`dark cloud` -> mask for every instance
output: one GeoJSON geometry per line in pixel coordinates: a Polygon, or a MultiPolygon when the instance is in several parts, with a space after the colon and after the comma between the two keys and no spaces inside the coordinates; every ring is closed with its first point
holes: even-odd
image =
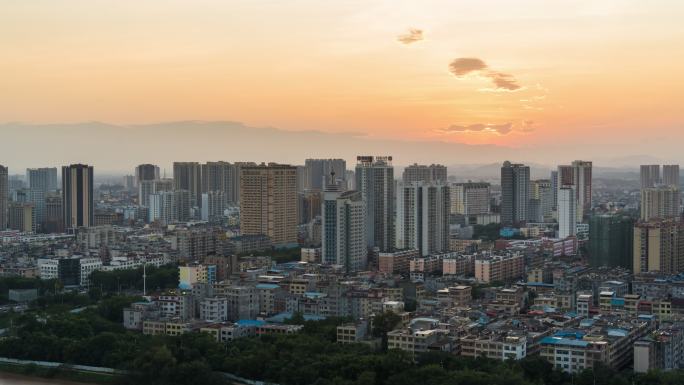
{"type": "Polygon", "coordinates": [[[443,133],[452,133],[475,132],[486,132],[497,133],[503,135],[510,133],[513,129],[513,123],[497,124],[487,124],[477,123],[479,124],[461,125],[452,125],[445,129],[439,130],[443,133]]]}
{"type": "Polygon", "coordinates": [[[497,89],[503,89],[513,91],[520,89],[521,87],[513,77],[512,75],[498,72],[491,72],[485,76],[490,78],[497,89]]]}
{"type": "Polygon", "coordinates": [[[456,76],[461,77],[473,72],[478,72],[487,69],[486,63],[480,59],[476,58],[459,58],[452,61],[449,66],[450,72],[456,76]]]}
{"type": "Polygon", "coordinates": [[[521,88],[517,81],[512,75],[496,71],[490,70],[487,64],[482,59],[476,58],[458,58],[449,63],[449,71],[455,76],[460,78],[469,74],[473,73],[491,80],[495,87],[495,90],[515,91],[521,88]]]}
{"type": "Polygon", "coordinates": [[[403,44],[407,44],[406,45],[414,43],[420,41],[424,39],[423,32],[423,31],[419,29],[411,28],[408,32],[397,37],[397,40],[403,44]]]}

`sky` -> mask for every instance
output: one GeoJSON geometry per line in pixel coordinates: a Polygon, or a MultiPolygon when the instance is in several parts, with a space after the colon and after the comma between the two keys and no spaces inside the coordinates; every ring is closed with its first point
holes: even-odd
{"type": "MultiPolygon", "coordinates": [[[[3,0],[0,11],[0,123],[22,122],[22,130],[11,130],[0,143],[0,163],[22,163],[18,135],[33,135],[32,151],[51,148],[55,143],[43,139],[37,127],[55,123],[54,130],[64,130],[67,125],[93,121],[128,127],[178,121],[239,122],[248,127],[362,136],[376,145],[375,152],[382,153],[384,140],[411,142],[428,147],[446,144],[487,145],[514,150],[505,154],[550,164],[558,152],[568,157],[602,158],[637,155],[655,155],[683,161],[680,149],[684,134],[684,23],[684,2],[671,0],[647,1],[524,0],[508,1],[421,0],[417,1],[385,0],[332,1],[310,0],[275,1],[255,0],[3,0]],[[14,159],[1,159],[11,148],[14,159]]],[[[187,136],[180,134],[158,139],[169,145],[188,143],[187,136]]],[[[465,162],[456,155],[441,162],[465,162]]],[[[136,130],[123,130],[128,140],[136,130]]],[[[96,141],[101,131],[92,129],[96,141]]]]}

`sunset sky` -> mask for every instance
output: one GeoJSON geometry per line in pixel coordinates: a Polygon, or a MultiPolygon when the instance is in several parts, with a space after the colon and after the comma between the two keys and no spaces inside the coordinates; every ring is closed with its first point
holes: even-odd
{"type": "Polygon", "coordinates": [[[684,1],[529,1],[446,1],[200,0],[4,0],[0,8],[0,122],[61,123],[96,121],[126,125],[186,120],[237,121],[253,127],[276,127],[284,130],[363,133],[373,138],[491,144],[517,148],[564,145],[621,146],[651,154],[665,144],[674,155],[684,139],[684,1]]]}

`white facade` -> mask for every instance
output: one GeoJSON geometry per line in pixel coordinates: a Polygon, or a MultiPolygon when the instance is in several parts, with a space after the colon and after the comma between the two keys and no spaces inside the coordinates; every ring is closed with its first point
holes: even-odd
{"type": "Polygon", "coordinates": [[[226,297],[212,297],[203,299],[200,303],[200,318],[205,321],[220,322],[227,321],[228,317],[228,301],[226,297]]]}
{"type": "Polygon", "coordinates": [[[57,279],[58,277],[58,269],[59,263],[57,259],[39,259],[37,261],[40,278],[44,280],[57,279]]]}
{"type": "Polygon", "coordinates": [[[87,288],[90,284],[90,276],[92,272],[97,270],[101,270],[103,264],[100,258],[80,258],[80,285],[87,288]]]}
{"type": "Polygon", "coordinates": [[[574,186],[567,186],[559,189],[558,196],[558,206],[559,238],[564,239],[570,236],[576,235],[577,205],[576,195],[574,186]]]}
{"type": "Polygon", "coordinates": [[[419,249],[422,256],[448,251],[449,239],[450,192],[448,186],[439,184],[426,184],[418,182],[410,185],[399,184],[397,189],[396,220],[396,233],[395,237],[397,249],[419,249]]]}
{"type": "Polygon", "coordinates": [[[352,272],[364,270],[367,264],[367,254],[365,224],[365,207],[360,193],[355,191],[342,192],[336,191],[325,191],[322,209],[322,248],[321,255],[322,263],[326,264],[343,265],[348,272],[352,272]]]}

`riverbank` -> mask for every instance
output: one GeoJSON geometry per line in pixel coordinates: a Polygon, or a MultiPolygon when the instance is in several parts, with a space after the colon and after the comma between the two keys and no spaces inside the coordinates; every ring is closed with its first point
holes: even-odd
{"type": "Polygon", "coordinates": [[[0,363],[0,384],[5,385],[6,383],[10,384],[43,385],[41,384],[60,385],[82,385],[86,384],[91,385],[111,385],[120,383],[121,376],[96,373],[89,373],[77,371],[65,368],[46,368],[35,365],[21,365],[4,363],[0,363]],[[15,378],[15,382],[8,381],[15,378]]]}
{"type": "Polygon", "coordinates": [[[74,381],[56,378],[47,378],[29,375],[12,373],[4,371],[4,368],[0,368],[0,384],[5,385],[95,385],[95,383],[78,382],[74,381]]]}

